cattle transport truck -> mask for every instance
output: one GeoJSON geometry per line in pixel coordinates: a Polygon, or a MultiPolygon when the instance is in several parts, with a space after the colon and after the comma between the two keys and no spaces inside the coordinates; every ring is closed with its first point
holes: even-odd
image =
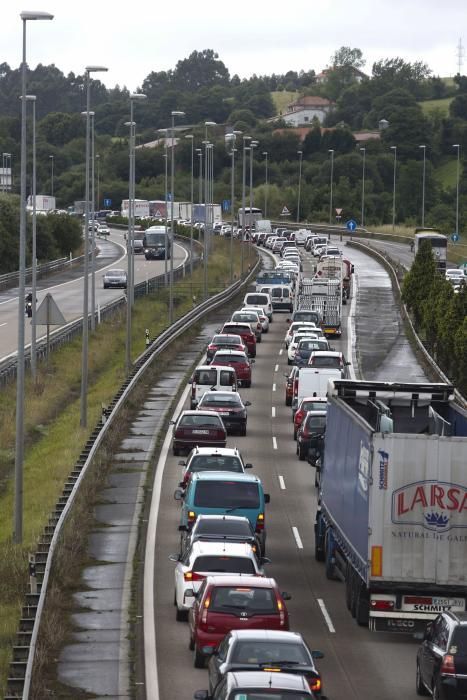
{"type": "Polygon", "coordinates": [[[315,558],[324,562],[327,578],[344,580],[347,607],[360,625],[368,625],[371,630],[417,633],[441,611],[465,611],[467,594],[467,413],[454,403],[452,386],[444,384],[406,384],[341,380],[333,380],[328,385],[328,406],[323,465],[315,527],[315,558]]]}

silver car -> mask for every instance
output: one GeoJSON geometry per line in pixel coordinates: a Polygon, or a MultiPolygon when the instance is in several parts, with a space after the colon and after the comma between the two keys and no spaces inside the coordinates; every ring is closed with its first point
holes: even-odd
{"type": "Polygon", "coordinates": [[[109,269],[103,276],[103,285],[104,289],[111,288],[127,288],[127,272],[123,269],[109,269]]]}

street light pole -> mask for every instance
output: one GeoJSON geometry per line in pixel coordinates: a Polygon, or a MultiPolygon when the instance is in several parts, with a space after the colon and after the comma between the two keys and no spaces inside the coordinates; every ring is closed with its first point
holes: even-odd
{"type": "Polygon", "coordinates": [[[264,218],[267,219],[267,214],[268,192],[269,187],[268,178],[268,153],[269,152],[265,151],[261,153],[263,154],[261,155],[265,156],[265,184],[264,207],[264,218]]]}
{"type": "Polygon", "coordinates": [[[242,135],[242,131],[234,131],[226,135],[226,141],[230,143],[231,150],[230,154],[231,158],[231,208],[230,206],[231,214],[231,223],[230,246],[230,282],[233,283],[233,271],[234,267],[233,260],[233,241],[234,219],[235,215],[234,213],[235,205],[234,207],[235,193],[235,157],[236,147],[235,149],[237,135],[242,135]]]}
{"type": "Polygon", "coordinates": [[[51,160],[51,195],[53,198],[54,194],[54,155],[49,155],[49,159],[51,160]]]}
{"type": "Polygon", "coordinates": [[[364,227],[365,202],[365,178],[366,156],[366,148],[361,146],[360,151],[363,155],[362,166],[362,186],[361,209],[361,226],[364,227]]]}
{"type": "Polygon", "coordinates": [[[394,154],[393,178],[393,198],[392,219],[392,230],[395,230],[396,206],[396,180],[397,158],[397,146],[391,146],[390,149],[393,150],[394,154]]]}
{"type": "Polygon", "coordinates": [[[298,189],[297,212],[297,224],[299,223],[300,219],[300,214],[301,192],[301,188],[302,166],[302,162],[303,154],[302,150],[298,150],[297,153],[299,157],[299,170],[298,189]]]}
{"type": "Polygon", "coordinates": [[[53,15],[43,12],[24,11],[20,15],[23,25],[22,30],[21,98],[21,174],[20,197],[19,276],[18,317],[18,344],[16,407],[15,469],[15,493],[13,539],[14,543],[18,544],[22,542],[23,533],[22,520],[24,441],[24,358],[25,328],[24,321],[26,253],[26,163],[26,73],[27,68],[26,55],[26,25],[28,20],[53,20],[53,15]]]}
{"type": "Polygon", "coordinates": [[[191,177],[190,188],[191,202],[190,225],[190,266],[191,286],[193,282],[192,278],[193,272],[193,216],[194,194],[194,134],[189,134],[185,136],[186,139],[191,141],[191,177]]]}
{"type": "Polygon", "coordinates": [[[175,117],[182,117],[186,114],[182,111],[173,110],[171,113],[171,191],[171,224],[170,247],[170,270],[169,293],[169,325],[173,323],[173,272],[173,252],[174,230],[174,180],[175,158],[175,138],[174,134],[175,122],[175,117]]]}
{"type": "Polygon", "coordinates": [[[37,235],[36,182],[37,184],[36,171],[36,96],[32,95],[26,95],[26,100],[32,102],[32,122],[33,126],[32,133],[32,225],[32,303],[31,330],[31,374],[34,381],[36,380],[37,369],[36,346],[36,313],[37,307],[36,302],[37,280],[37,251],[36,247],[37,235]]]}
{"type": "Polygon", "coordinates": [[[97,206],[97,210],[100,211],[100,154],[96,154],[95,159],[96,159],[97,169],[97,189],[96,198],[97,206]]]}
{"type": "Polygon", "coordinates": [[[459,193],[460,171],[460,144],[454,144],[453,147],[457,149],[457,165],[456,188],[456,228],[455,233],[459,235],[459,193]]]}
{"type": "Polygon", "coordinates": [[[331,155],[331,161],[330,184],[330,194],[329,217],[329,223],[331,226],[332,222],[333,198],[333,183],[334,161],[334,149],[328,149],[328,151],[331,155]]]}
{"type": "Polygon", "coordinates": [[[106,72],[108,69],[102,66],[89,66],[85,68],[86,100],[86,125],[85,160],[85,225],[84,248],[83,307],[82,357],[81,374],[80,415],[80,427],[87,427],[87,399],[88,377],[88,333],[89,329],[88,296],[89,252],[89,218],[90,196],[90,122],[91,118],[90,109],[90,74],[93,72],[106,72]]]}
{"type": "Polygon", "coordinates": [[[91,213],[92,231],[91,254],[91,331],[95,332],[95,267],[96,245],[95,218],[95,160],[94,156],[95,146],[95,113],[90,111],[91,121],[91,213]]]}
{"type": "Polygon", "coordinates": [[[242,178],[242,214],[241,247],[241,276],[243,279],[244,269],[244,243],[245,239],[246,207],[246,153],[250,150],[246,143],[251,140],[251,136],[245,135],[243,137],[243,145],[242,178]]]}
{"type": "Polygon", "coordinates": [[[423,163],[422,186],[422,229],[425,225],[425,194],[426,172],[426,145],[420,145],[419,148],[423,150],[423,163]]]}
{"type": "MultiPolygon", "coordinates": [[[[134,289],[135,269],[134,246],[135,210],[135,146],[136,124],[134,121],[134,101],[143,101],[147,98],[145,94],[141,93],[130,93],[130,122],[132,126],[130,130],[129,157],[130,182],[129,193],[129,200],[131,200],[131,211],[129,202],[129,227],[127,239],[130,238],[130,247],[129,256],[131,273],[129,283],[129,297],[131,308],[134,304],[134,289]]],[[[127,298],[128,296],[128,288],[127,290],[127,298]]]]}

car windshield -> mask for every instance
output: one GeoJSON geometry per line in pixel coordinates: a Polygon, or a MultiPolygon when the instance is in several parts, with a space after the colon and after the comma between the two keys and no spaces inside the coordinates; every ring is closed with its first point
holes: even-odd
{"type": "Polygon", "coordinates": [[[220,586],[214,588],[211,595],[210,611],[219,612],[243,611],[252,614],[272,614],[277,612],[277,604],[273,589],[263,588],[257,588],[246,586],[236,587],[220,586]]]}
{"type": "Polygon", "coordinates": [[[341,362],[339,357],[325,356],[315,356],[312,363],[314,367],[332,368],[336,368],[341,369],[341,362]]]}
{"type": "Polygon", "coordinates": [[[195,413],[190,415],[184,416],[180,419],[179,426],[184,428],[193,427],[211,427],[220,428],[221,426],[220,418],[215,415],[211,416],[207,416],[202,414],[196,415],[195,413]]]}
{"type": "Polygon", "coordinates": [[[299,344],[299,353],[306,352],[311,353],[311,351],[317,351],[321,350],[327,346],[327,341],[311,340],[302,340],[299,344]]]}
{"type": "Polygon", "coordinates": [[[168,242],[168,238],[164,232],[146,232],[144,236],[145,245],[150,246],[155,246],[164,247],[168,242]]]}
{"type": "Polygon", "coordinates": [[[227,344],[229,345],[238,344],[242,344],[241,336],[235,335],[228,335],[230,336],[222,335],[214,336],[211,344],[219,345],[223,345],[227,344]]]}
{"type": "Polygon", "coordinates": [[[319,316],[316,312],[303,311],[294,313],[294,320],[297,321],[310,322],[318,324],[319,320],[319,316]]]}
{"type": "Polygon", "coordinates": [[[234,320],[239,321],[245,321],[252,322],[257,320],[256,315],[257,314],[247,313],[235,313],[233,316],[234,320]]]}
{"type": "Polygon", "coordinates": [[[305,700],[309,700],[312,696],[299,691],[284,689],[277,689],[269,688],[266,690],[261,690],[237,689],[231,692],[228,697],[228,700],[305,700]]]}
{"type": "Polygon", "coordinates": [[[309,400],[311,401],[304,401],[301,406],[301,409],[305,411],[306,412],[310,411],[323,410],[327,410],[327,402],[320,402],[309,400]]]}
{"type": "Polygon", "coordinates": [[[190,461],[188,470],[191,472],[195,472],[212,470],[217,471],[229,471],[241,473],[244,471],[241,460],[235,456],[221,455],[214,454],[216,455],[196,455],[190,461]]]}
{"type": "Polygon", "coordinates": [[[310,665],[311,660],[305,646],[302,644],[282,642],[278,640],[238,640],[235,644],[229,660],[230,663],[241,663],[257,665],[263,663],[270,663],[279,662],[283,663],[287,661],[293,664],[310,665]]]}
{"type": "Polygon", "coordinates": [[[259,492],[257,483],[247,483],[232,481],[219,481],[201,481],[197,483],[194,501],[195,506],[203,507],[235,509],[250,508],[258,509],[259,505],[259,492]]]}
{"type": "Polygon", "coordinates": [[[260,306],[264,305],[268,303],[268,299],[266,295],[259,294],[257,295],[248,295],[246,298],[248,304],[253,305],[260,305],[260,306]]]}
{"type": "Polygon", "coordinates": [[[225,330],[236,330],[240,333],[251,333],[251,329],[249,325],[237,325],[234,327],[225,327],[225,330]]]}
{"type": "Polygon", "coordinates": [[[326,426],[326,416],[308,416],[306,420],[306,427],[312,431],[314,430],[319,431],[323,430],[326,426]]]}
{"type": "Polygon", "coordinates": [[[246,356],[243,354],[238,354],[220,355],[216,353],[213,359],[213,363],[216,364],[216,362],[233,363],[246,363],[246,356]]]}
{"type": "Polygon", "coordinates": [[[115,269],[113,270],[109,270],[106,274],[106,275],[111,276],[121,276],[125,275],[125,270],[115,269]]]}
{"type": "Polygon", "coordinates": [[[228,519],[215,519],[215,520],[200,518],[202,519],[197,520],[194,529],[194,533],[197,535],[235,536],[246,537],[251,537],[252,535],[251,528],[249,523],[250,522],[242,518],[228,519]]]}
{"type": "Polygon", "coordinates": [[[245,557],[236,557],[225,555],[198,556],[193,564],[192,569],[197,572],[224,573],[237,573],[254,575],[256,572],[252,559],[245,557]]]}
{"type": "Polygon", "coordinates": [[[204,369],[202,370],[196,370],[194,374],[194,381],[196,384],[207,385],[212,386],[217,384],[217,369],[204,369]]]}
{"type": "Polygon", "coordinates": [[[221,406],[223,405],[240,406],[241,404],[239,397],[233,392],[229,394],[224,393],[220,394],[212,392],[213,393],[207,393],[203,396],[199,405],[206,405],[221,406]]]}

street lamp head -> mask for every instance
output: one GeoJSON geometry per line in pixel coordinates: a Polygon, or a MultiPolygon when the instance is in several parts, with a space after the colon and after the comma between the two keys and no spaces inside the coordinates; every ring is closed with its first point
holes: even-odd
{"type": "Polygon", "coordinates": [[[82,110],[81,115],[86,116],[89,114],[91,117],[95,115],[95,112],[93,111],[88,111],[90,112],[84,111],[83,112],[82,110]]]}
{"type": "Polygon", "coordinates": [[[244,133],[240,130],[233,130],[233,132],[232,133],[237,136],[237,135],[241,135],[244,133]]]}
{"type": "MultiPolygon", "coordinates": [[[[54,155],[49,155],[50,160],[51,159],[54,159],[54,155]]],[[[96,157],[98,157],[97,155],[96,157]]]]}
{"type": "Polygon", "coordinates": [[[329,154],[330,153],[334,153],[334,149],[328,149],[329,154]]]}
{"type": "Polygon", "coordinates": [[[300,157],[303,155],[303,151],[302,150],[298,150],[297,153],[300,157]]]}
{"type": "Polygon", "coordinates": [[[360,150],[362,152],[366,152],[366,147],[360,147],[359,151],[360,150]]]}
{"type": "Polygon", "coordinates": [[[131,126],[135,126],[136,124],[136,122],[134,121],[127,121],[129,122],[125,122],[124,125],[129,127],[131,126]]]}
{"type": "Polygon", "coordinates": [[[46,12],[36,11],[21,11],[20,16],[23,21],[30,20],[52,20],[54,17],[54,15],[46,12]]]}
{"type": "MultiPolygon", "coordinates": [[[[32,102],[36,101],[36,96],[34,95],[26,95],[25,97],[26,101],[32,102]]],[[[22,100],[22,96],[21,96],[18,98],[22,100]]]]}
{"type": "Polygon", "coordinates": [[[130,100],[134,101],[135,100],[142,100],[140,101],[147,99],[147,95],[142,93],[131,93],[130,96],[130,100]]]}
{"type": "Polygon", "coordinates": [[[390,149],[395,151],[397,150],[397,146],[390,146],[390,149]]]}
{"type": "Polygon", "coordinates": [[[206,126],[213,126],[217,125],[217,123],[213,121],[205,121],[204,124],[206,126]]]}
{"type": "Polygon", "coordinates": [[[460,144],[453,144],[453,146],[451,147],[459,149],[460,148],[460,144]]]}
{"type": "Polygon", "coordinates": [[[249,140],[253,139],[252,138],[252,137],[248,135],[244,135],[243,138],[244,141],[249,140]]]}
{"type": "Polygon", "coordinates": [[[85,70],[88,74],[92,72],[107,72],[108,68],[103,66],[95,65],[89,65],[91,66],[86,66],[85,70]]]}
{"type": "Polygon", "coordinates": [[[266,151],[265,151],[261,153],[263,154],[261,155],[268,156],[268,152],[266,151]]]}
{"type": "Polygon", "coordinates": [[[202,155],[202,149],[198,148],[197,147],[196,152],[198,155],[202,155]]]}
{"type": "Polygon", "coordinates": [[[185,112],[176,110],[172,110],[171,112],[171,116],[173,117],[178,116],[185,116],[185,112]]]}
{"type": "Polygon", "coordinates": [[[185,135],[185,139],[189,139],[192,140],[194,139],[194,135],[192,134],[187,134],[189,135],[185,135]]]}

